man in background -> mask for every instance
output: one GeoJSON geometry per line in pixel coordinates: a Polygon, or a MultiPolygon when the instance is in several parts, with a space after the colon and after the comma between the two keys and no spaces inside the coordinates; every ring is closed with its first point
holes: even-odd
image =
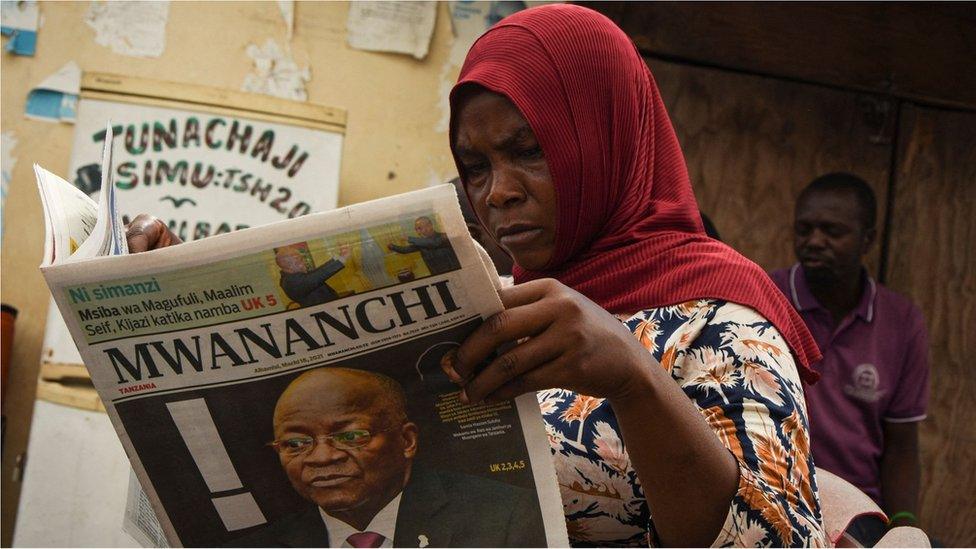
{"type": "Polygon", "coordinates": [[[876,239],[876,200],[872,189],[861,179],[848,173],[833,173],[816,178],[801,193],[795,205],[794,244],[798,263],[789,268],[770,273],[775,283],[797,309],[816,340],[824,358],[816,367],[822,376],[818,384],[805,386],[814,461],[819,466],[849,481],[875,500],[890,518],[889,526],[878,520],[858,524],[849,532],[869,547],[890,527],[916,524],[920,475],[918,423],[925,418],[928,399],[928,343],[924,320],[919,309],[906,298],[882,286],[867,274],[862,261],[876,239]]]}

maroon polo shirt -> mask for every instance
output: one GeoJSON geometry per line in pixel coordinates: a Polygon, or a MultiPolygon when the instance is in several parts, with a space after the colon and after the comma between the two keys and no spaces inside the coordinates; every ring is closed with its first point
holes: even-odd
{"type": "Polygon", "coordinates": [[[823,377],[813,386],[803,385],[809,416],[813,455],[816,465],[840,476],[858,487],[881,504],[880,463],[884,446],[883,422],[916,422],[926,418],[929,373],[927,332],[921,312],[911,301],[877,283],[865,273],[864,292],[857,307],[834,328],[830,313],[818,303],[810,291],[800,264],[770,273],[771,278],[799,312],[820,348],[824,359],[814,367],[823,377]]]}

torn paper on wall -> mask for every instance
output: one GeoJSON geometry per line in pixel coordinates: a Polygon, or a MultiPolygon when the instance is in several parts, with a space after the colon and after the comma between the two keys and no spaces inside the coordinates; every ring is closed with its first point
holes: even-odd
{"type": "Polygon", "coordinates": [[[115,53],[137,57],[160,57],[165,49],[165,34],[169,8],[169,1],[154,0],[150,1],[93,1],[85,18],[86,23],[96,31],[96,43],[111,48],[115,53]]]}
{"type": "Polygon", "coordinates": [[[0,179],[0,237],[2,237],[3,229],[4,211],[6,199],[10,183],[12,180],[13,172],[17,159],[13,156],[13,152],[17,145],[18,141],[12,131],[7,131],[0,134],[0,169],[2,169],[2,179],[0,179]]]}
{"type": "Polygon", "coordinates": [[[526,3],[522,1],[493,1],[487,2],[473,1],[450,1],[449,7],[454,38],[448,58],[442,67],[440,74],[439,103],[441,117],[434,130],[441,133],[448,131],[449,119],[449,95],[454,83],[456,72],[461,66],[468,51],[478,37],[494,24],[507,16],[526,8],[526,3]]]}
{"type": "Polygon", "coordinates": [[[17,55],[33,56],[35,52],[39,19],[39,8],[36,0],[1,0],[0,5],[0,34],[8,36],[9,40],[5,46],[5,50],[17,55]]]}
{"type": "Polygon", "coordinates": [[[254,63],[254,71],[246,76],[242,88],[243,92],[260,93],[297,101],[307,101],[307,93],[304,85],[311,79],[309,67],[299,68],[295,61],[280,48],[273,39],[268,39],[262,48],[252,44],[247,47],[246,52],[252,59],[254,63]]]}
{"type": "Polygon", "coordinates": [[[78,65],[73,61],[69,61],[56,72],[46,78],[29,92],[26,104],[26,110],[25,114],[28,118],[52,122],[59,122],[74,123],[77,117],[77,104],[80,91],[81,71],[78,65]]]}
{"type": "Polygon", "coordinates": [[[432,1],[404,2],[386,1],[374,2],[351,2],[347,22],[347,40],[350,47],[363,50],[402,53],[411,55],[419,60],[425,58],[428,52],[437,12],[437,3],[432,1]]]}
{"type": "Polygon", "coordinates": [[[294,11],[295,7],[294,0],[278,0],[277,3],[287,29],[287,41],[290,42],[293,36],[294,28],[294,11]]]}

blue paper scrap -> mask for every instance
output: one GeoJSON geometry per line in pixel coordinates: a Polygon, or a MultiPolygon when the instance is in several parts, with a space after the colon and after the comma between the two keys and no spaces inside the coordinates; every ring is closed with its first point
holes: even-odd
{"type": "Polygon", "coordinates": [[[37,35],[36,31],[31,31],[4,26],[0,28],[0,33],[4,36],[9,36],[10,38],[4,49],[18,55],[33,56],[35,52],[37,35]]]}
{"type": "Polygon", "coordinates": [[[75,120],[78,100],[78,95],[47,89],[34,89],[28,95],[26,107],[26,114],[36,117],[57,120],[75,120]]]}

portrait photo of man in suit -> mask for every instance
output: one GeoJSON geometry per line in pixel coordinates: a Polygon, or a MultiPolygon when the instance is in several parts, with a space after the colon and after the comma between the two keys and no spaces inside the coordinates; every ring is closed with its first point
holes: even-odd
{"type": "Polygon", "coordinates": [[[393,378],[367,371],[336,367],[322,367],[301,374],[283,390],[273,412],[274,441],[270,442],[293,489],[311,505],[304,511],[280,518],[261,530],[233,541],[231,545],[253,547],[364,547],[545,546],[546,536],[534,491],[471,475],[428,468],[414,462],[423,437],[416,424],[408,418],[405,390],[393,378]]]}

